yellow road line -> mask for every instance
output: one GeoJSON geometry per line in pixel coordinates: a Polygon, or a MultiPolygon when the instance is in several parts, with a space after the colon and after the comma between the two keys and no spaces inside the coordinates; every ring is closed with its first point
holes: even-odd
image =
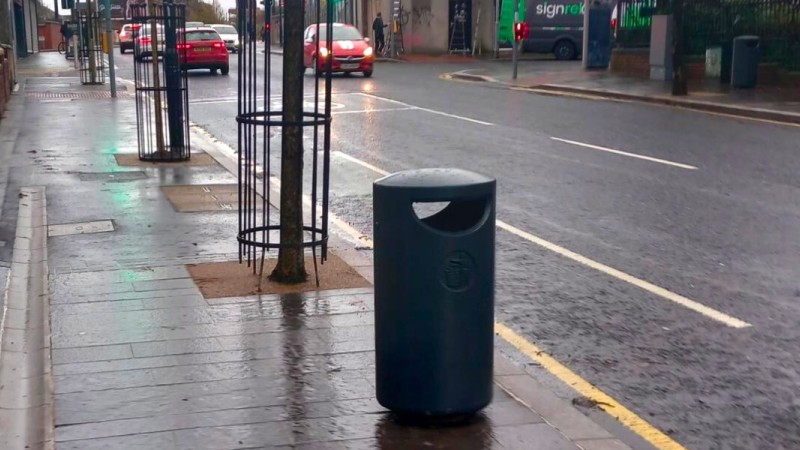
{"type": "MultiPolygon", "coordinates": [[[[495,331],[497,335],[524,354],[525,356],[538,363],[546,370],[580,394],[596,402],[598,407],[616,419],[625,426],[660,450],[688,450],[681,445],[593,385],[576,374],[552,357],[502,323],[495,322],[495,331]]],[[[366,247],[373,248],[373,241],[347,223],[331,215],[331,221],[345,232],[358,240],[366,247]]],[[[334,152],[353,162],[372,169],[381,174],[388,174],[388,172],[340,152],[334,152]]],[[[220,142],[215,144],[219,147],[228,147],[220,142]]],[[[498,226],[502,228],[501,224],[508,226],[498,220],[498,226]]],[[[275,179],[278,185],[280,181],[275,179]]]]}
{"type": "Polygon", "coordinates": [[[531,359],[538,363],[549,372],[571,387],[578,393],[595,402],[599,408],[616,418],[621,423],[660,450],[686,450],[684,447],[612,398],[553,358],[503,324],[495,321],[495,330],[496,334],[531,359]]]}

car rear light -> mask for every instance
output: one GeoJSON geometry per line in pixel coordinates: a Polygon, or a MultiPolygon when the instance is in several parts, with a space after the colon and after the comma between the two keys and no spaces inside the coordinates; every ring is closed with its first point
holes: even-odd
{"type": "Polygon", "coordinates": [[[188,50],[192,48],[192,46],[190,43],[180,44],[181,43],[177,44],[177,49],[180,50],[188,50]]]}
{"type": "Polygon", "coordinates": [[[225,48],[225,44],[221,42],[214,42],[213,45],[213,47],[218,49],[225,48]]]}
{"type": "Polygon", "coordinates": [[[150,44],[152,40],[151,38],[145,37],[139,39],[140,44],[150,44]]]}

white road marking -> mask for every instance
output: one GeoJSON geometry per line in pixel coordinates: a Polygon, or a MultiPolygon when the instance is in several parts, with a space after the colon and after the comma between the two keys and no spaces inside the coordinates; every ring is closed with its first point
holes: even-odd
{"type": "MultiPolygon", "coordinates": [[[[228,103],[234,103],[238,102],[238,96],[229,96],[231,97],[208,98],[197,99],[188,101],[191,104],[205,104],[228,103]]],[[[335,93],[331,96],[340,96],[357,94],[354,92],[348,93],[347,91],[343,93],[335,93]]],[[[273,95],[268,98],[275,100],[279,100],[283,98],[282,95],[273,95]]],[[[259,95],[254,98],[259,101],[263,101],[265,97],[264,95],[259,95]]],[[[303,98],[313,98],[315,94],[306,94],[303,98]]],[[[324,100],[320,99],[322,104],[324,104],[324,100]]],[[[324,93],[320,92],[321,97],[324,93]]]]}
{"type": "Polygon", "coordinates": [[[386,176],[390,175],[390,172],[381,169],[377,167],[359,159],[341,152],[339,151],[333,151],[330,153],[334,156],[337,156],[371,170],[381,175],[386,176]]]}
{"type": "Polygon", "coordinates": [[[416,110],[419,108],[411,107],[401,107],[399,108],[395,108],[373,109],[353,110],[347,111],[336,111],[332,112],[332,115],[353,114],[362,114],[384,112],[403,111],[416,110]]]}
{"type": "Polygon", "coordinates": [[[661,287],[645,281],[579,254],[545,240],[499,220],[497,220],[497,227],[502,229],[559,255],[599,271],[670,301],[685,307],[718,322],[733,328],[750,328],[751,324],[711,308],[661,287]]]}
{"type": "MultiPolygon", "coordinates": [[[[742,328],[751,327],[749,323],[721,312],[656,285],[601,263],[545,240],[497,219],[496,226],[543,248],[588,267],[625,282],[698,313],[706,317],[733,328],[742,328]]],[[[391,173],[359,159],[335,150],[332,154],[369,169],[383,176],[387,176],[391,173]]]]}
{"type": "Polygon", "coordinates": [[[361,92],[359,95],[383,101],[400,105],[406,107],[434,114],[457,119],[467,121],[469,122],[487,126],[493,126],[494,124],[487,122],[444,112],[427,108],[417,106],[400,101],[361,92]]]}
{"type": "Polygon", "coordinates": [[[551,137],[552,140],[583,147],[615,154],[629,157],[667,165],[690,170],[697,170],[698,168],[694,166],[661,159],[622,151],[600,146],[574,141],[555,137],[551,137]]]}

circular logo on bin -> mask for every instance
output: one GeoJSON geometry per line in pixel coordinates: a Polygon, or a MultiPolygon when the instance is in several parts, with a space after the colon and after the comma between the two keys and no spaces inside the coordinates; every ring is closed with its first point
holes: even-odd
{"type": "Polygon", "coordinates": [[[441,275],[441,283],[448,289],[454,291],[463,291],[470,287],[475,277],[475,264],[471,255],[464,251],[456,251],[445,257],[444,264],[441,275]]]}

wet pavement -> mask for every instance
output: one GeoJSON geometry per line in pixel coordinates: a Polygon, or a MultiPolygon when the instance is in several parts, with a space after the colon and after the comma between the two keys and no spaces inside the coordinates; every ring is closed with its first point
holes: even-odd
{"type": "MultiPolygon", "coordinates": [[[[498,178],[498,219],[551,245],[537,245],[529,236],[501,228],[497,236],[497,319],[690,449],[800,447],[796,388],[800,371],[792,350],[796,346],[798,254],[794,239],[800,214],[797,185],[799,132],[797,128],[639,103],[595,101],[538,95],[505,89],[489,83],[455,83],[438,77],[459,68],[457,64],[379,64],[373,78],[334,77],[333,101],[342,106],[341,113],[334,111],[331,210],[367,239],[372,236],[371,183],[387,172],[423,167],[459,167],[483,172],[498,178]],[[634,284],[553,251],[553,244],[751,324],[746,328],[734,328],[634,284]]],[[[191,120],[226,145],[235,147],[236,79],[196,74],[189,77],[191,120]]],[[[530,365],[526,368],[569,402],[577,394],[548,370],[530,365]]],[[[574,72],[574,66],[546,60],[558,72],[574,72]]],[[[365,241],[353,238],[351,242],[369,254],[365,241]]],[[[275,55],[271,63],[278,72],[282,61],[275,55]]]]}
{"type": "Polygon", "coordinates": [[[15,100],[18,131],[3,209],[2,233],[8,233],[12,223],[7,221],[21,186],[47,186],[47,224],[55,226],[111,220],[114,231],[52,235],[48,242],[56,439],[57,449],[130,448],[212,448],[407,449],[411,448],[584,450],[627,449],[625,445],[530,377],[522,368],[496,353],[494,402],[466,426],[428,427],[402,423],[375,402],[372,289],[339,290],[299,295],[249,297],[205,300],[187,273],[184,264],[235,259],[235,211],[177,213],[163,193],[162,186],[235,183],[235,177],[220,166],[165,165],[118,167],[115,155],[136,152],[134,103],[129,99],[112,100],[93,95],[56,99],[30,92],[71,92],[74,83],[60,72],[60,84],[34,77],[22,80],[22,93],[15,100]]]}

